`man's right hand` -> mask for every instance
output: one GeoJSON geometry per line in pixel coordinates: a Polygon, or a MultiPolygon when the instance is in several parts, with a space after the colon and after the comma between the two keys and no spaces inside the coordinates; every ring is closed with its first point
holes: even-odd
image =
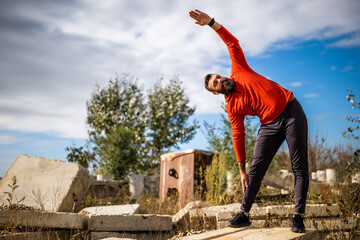
{"type": "Polygon", "coordinates": [[[196,20],[195,24],[198,24],[202,26],[207,25],[210,23],[211,19],[211,17],[205,13],[200,11],[196,9],[195,11],[191,11],[189,12],[189,16],[195,20],[196,20]]]}
{"type": "Polygon", "coordinates": [[[246,172],[242,172],[240,173],[242,186],[243,194],[245,194],[245,191],[248,186],[248,176],[246,172]]]}
{"type": "Polygon", "coordinates": [[[245,191],[248,186],[248,176],[246,172],[245,161],[240,161],[239,163],[238,161],[239,170],[241,178],[241,182],[242,186],[243,194],[245,194],[245,191]]]}

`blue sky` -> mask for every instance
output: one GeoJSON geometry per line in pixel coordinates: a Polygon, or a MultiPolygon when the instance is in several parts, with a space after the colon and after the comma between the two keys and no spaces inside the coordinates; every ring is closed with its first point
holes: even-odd
{"type": "MultiPolygon", "coordinates": [[[[140,83],[147,89],[161,77],[168,79],[175,75],[179,75],[189,96],[191,104],[197,107],[195,117],[202,126],[203,121],[219,122],[223,97],[210,94],[203,89],[202,77],[209,72],[216,72],[225,76],[230,74],[229,60],[226,47],[210,28],[196,26],[188,16],[188,11],[195,8],[202,9],[222,24],[238,38],[250,65],[254,70],[294,92],[307,114],[311,134],[326,137],[331,144],[344,143],[341,132],[350,125],[344,116],[357,114],[346,100],[346,89],[352,89],[357,96],[360,92],[360,2],[355,0],[339,1],[300,0],[291,2],[279,0],[265,3],[259,0],[251,1],[182,1],[178,0],[134,1],[41,1],[15,1],[5,0],[0,3],[0,83],[0,176],[4,174],[18,154],[25,154],[65,160],[65,148],[73,144],[82,145],[87,137],[85,121],[86,115],[86,102],[97,84],[104,87],[115,73],[128,73],[138,78],[140,83]]],[[[182,149],[194,148],[206,149],[207,145],[203,133],[199,130],[194,140],[181,146],[182,149]]]]}

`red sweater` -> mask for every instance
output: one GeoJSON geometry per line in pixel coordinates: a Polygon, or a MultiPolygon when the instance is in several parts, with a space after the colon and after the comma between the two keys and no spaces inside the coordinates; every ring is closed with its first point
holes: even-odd
{"type": "Polygon", "coordinates": [[[238,162],[246,160],[245,149],[245,134],[244,119],[246,115],[259,116],[261,124],[270,123],[278,117],[285,107],[288,102],[293,99],[292,92],[287,90],[276,83],[258,74],[249,67],[242,50],[236,38],[222,26],[221,26],[216,32],[228,47],[232,65],[231,74],[230,78],[235,81],[235,87],[233,92],[225,96],[226,108],[230,122],[232,127],[233,145],[236,156],[238,162]]]}

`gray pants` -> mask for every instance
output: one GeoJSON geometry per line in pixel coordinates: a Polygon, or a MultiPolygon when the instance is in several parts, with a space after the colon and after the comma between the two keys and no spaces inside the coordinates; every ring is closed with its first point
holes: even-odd
{"type": "Polygon", "coordinates": [[[306,198],[309,184],[308,168],[307,145],[308,129],[306,116],[299,102],[295,99],[287,104],[282,113],[271,123],[261,125],[255,145],[253,159],[248,176],[248,186],[245,191],[243,198],[241,209],[246,212],[249,212],[259,190],[263,178],[274,156],[285,139],[287,142],[291,160],[292,168],[295,178],[295,212],[304,213],[305,211],[306,198]]]}

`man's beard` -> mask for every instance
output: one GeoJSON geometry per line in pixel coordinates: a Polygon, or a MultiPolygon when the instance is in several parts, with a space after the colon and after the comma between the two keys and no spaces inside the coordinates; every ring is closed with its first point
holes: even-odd
{"type": "Polygon", "coordinates": [[[221,83],[222,87],[220,91],[218,92],[222,94],[227,94],[232,92],[235,86],[235,82],[231,79],[230,78],[227,78],[221,83]]]}

